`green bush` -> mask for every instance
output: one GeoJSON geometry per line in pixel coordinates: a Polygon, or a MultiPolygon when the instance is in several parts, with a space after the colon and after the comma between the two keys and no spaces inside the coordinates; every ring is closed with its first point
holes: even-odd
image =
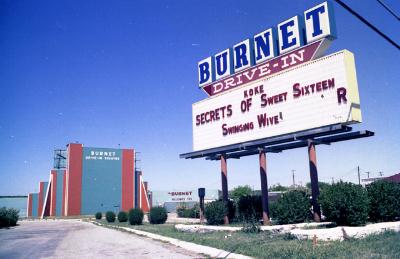
{"type": "MultiPolygon", "coordinates": [[[[320,193],[325,189],[331,185],[330,183],[322,182],[318,181],[318,186],[320,193]]],[[[307,190],[310,195],[312,191],[311,188],[311,182],[307,182],[306,185],[307,190]]]]}
{"type": "Polygon", "coordinates": [[[244,218],[242,219],[244,219],[242,223],[243,223],[242,232],[249,233],[257,233],[261,231],[260,222],[261,221],[257,218],[256,218],[255,214],[254,214],[244,218]]]}
{"type": "Polygon", "coordinates": [[[144,215],[143,210],[139,208],[136,208],[129,210],[128,217],[129,223],[132,225],[141,225],[143,221],[144,215]]]}
{"type": "Polygon", "coordinates": [[[197,203],[192,207],[191,216],[191,218],[200,218],[200,205],[201,204],[197,203]]]}
{"type": "Polygon", "coordinates": [[[369,202],[366,190],[360,186],[350,183],[340,181],[339,182],[326,187],[321,193],[319,200],[323,214],[327,220],[335,222],[338,225],[343,225],[356,226],[363,225],[367,222],[368,216],[368,208],[369,202]]]}
{"type": "Polygon", "coordinates": [[[149,222],[152,224],[163,224],[166,222],[168,215],[166,209],[163,207],[152,207],[148,215],[149,222]]]}
{"type": "Polygon", "coordinates": [[[100,220],[102,217],[102,213],[100,212],[96,212],[95,214],[95,218],[98,220],[100,220]]]}
{"type": "Polygon", "coordinates": [[[117,216],[119,222],[127,222],[128,218],[127,212],[123,211],[120,211],[117,216]]]}
{"type": "Polygon", "coordinates": [[[371,221],[379,222],[380,221],[392,221],[400,217],[400,184],[392,182],[381,180],[372,183],[367,186],[367,191],[370,203],[369,210],[369,216],[371,221]]]}
{"type": "Polygon", "coordinates": [[[19,211],[18,209],[10,208],[8,210],[8,214],[10,225],[11,226],[16,226],[19,219],[19,211]]]}
{"type": "Polygon", "coordinates": [[[230,200],[229,200],[225,203],[228,211],[228,216],[229,222],[233,222],[234,218],[235,220],[236,212],[236,206],[234,201],[230,200]]]}
{"type": "Polygon", "coordinates": [[[207,204],[206,203],[205,210],[205,218],[207,219],[207,223],[210,225],[219,225],[224,224],[224,218],[228,211],[228,209],[224,201],[220,200],[216,201],[214,201],[207,204]]]}
{"type": "Polygon", "coordinates": [[[186,212],[188,209],[185,204],[181,204],[176,207],[177,216],[180,217],[184,217],[186,212]]]}
{"type": "Polygon", "coordinates": [[[271,204],[270,209],[272,218],[277,220],[278,224],[287,224],[300,223],[305,221],[309,219],[311,215],[310,207],[311,207],[310,201],[308,196],[307,196],[306,192],[297,190],[293,190],[283,194],[281,198],[277,201],[271,204]]]}
{"type": "Polygon", "coordinates": [[[245,220],[243,221],[254,220],[258,220],[262,218],[262,199],[260,195],[246,195],[248,196],[243,196],[239,199],[237,207],[238,207],[238,212],[240,219],[245,220]]]}
{"type": "Polygon", "coordinates": [[[114,212],[110,211],[107,211],[105,215],[107,222],[115,222],[115,220],[116,216],[114,212]]]}
{"type": "Polygon", "coordinates": [[[13,208],[9,208],[4,207],[0,208],[0,228],[5,227],[16,226],[17,223],[19,218],[19,210],[13,208]]]}
{"type": "Polygon", "coordinates": [[[185,218],[199,218],[200,216],[200,208],[198,203],[196,203],[192,208],[188,208],[185,204],[183,204],[177,207],[176,210],[178,217],[185,218]]]}
{"type": "Polygon", "coordinates": [[[229,197],[235,201],[236,202],[238,202],[241,197],[250,195],[252,194],[252,190],[250,186],[249,185],[245,185],[243,186],[238,186],[233,189],[233,190],[229,192],[229,197]]]}

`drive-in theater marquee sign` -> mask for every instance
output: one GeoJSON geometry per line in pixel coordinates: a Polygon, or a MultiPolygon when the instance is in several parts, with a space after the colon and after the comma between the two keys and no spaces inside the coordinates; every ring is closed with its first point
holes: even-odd
{"type": "MultiPolygon", "coordinates": [[[[361,122],[361,113],[354,57],[351,52],[344,50],[324,56],[324,53],[336,36],[332,5],[327,1],[305,11],[303,16],[295,16],[261,32],[233,46],[199,62],[198,67],[199,86],[209,97],[192,105],[193,152],[181,154],[181,158],[191,159],[203,157],[210,160],[220,160],[221,166],[222,199],[228,201],[227,160],[257,154],[259,158],[260,177],[262,198],[263,220],[264,224],[269,224],[268,191],[266,153],[275,153],[297,148],[307,147],[309,160],[311,187],[311,199],[314,220],[318,222],[322,218],[318,201],[319,189],[315,146],[373,136],[374,132],[366,130],[355,131],[348,125],[361,122]]],[[[227,214],[224,223],[229,223],[227,214]]]]}
{"type": "Polygon", "coordinates": [[[341,123],[346,124],[361,122],[357,81],[353,54],[345,50],[326,56],[321,56],[336,35],[332,7],[327,1],[304,12],[304,16],[296,16],[262,32],[198,63],[199,86],[211,97],[193,104],[193,150],[197,151],[239,143],[341,123]]]}

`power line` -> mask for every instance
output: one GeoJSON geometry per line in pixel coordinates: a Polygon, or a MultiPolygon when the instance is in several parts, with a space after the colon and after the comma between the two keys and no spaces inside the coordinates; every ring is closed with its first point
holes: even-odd
{"type": "Polygon", "coordinates": [[[398,20],[400,20],[400,17],[388,6],[382,1],[380,0],[376,0],[390,13],[398,20]]]}
{"type": "MultiPolygon", "coordinates": [[[[357,169],[358,171],[358,167],[355,167],[347,171],[343,174],[339,176],[336,176],[336,179],[340,179],[342,180],[344,178],[348,178],[348,176],[354,175],[354,173],[357,169]]],[[[326,178],[321,178],[318,180],[328,182],[330,180],[332,182],[334,181],[333,177],[324,177],[326,178]]]]}
{"type": "Polygon", "coordinates": [[[369,22],[364,18],[340,0],[335,0],[335,2],[336,2],[353,15],[355,16],[365,24],[385,39],[399,50],[400,50],[400,45],[399,45],[386,35],[369,22]]]}
{"type": "Polygon", "coordinates": [[[358,168],[356,167],[354,168],[353,168],[349,170],[340,176],[339,178],[343,178],[349,176],[349,175],[353,175],[355,170],[358,168]]]}

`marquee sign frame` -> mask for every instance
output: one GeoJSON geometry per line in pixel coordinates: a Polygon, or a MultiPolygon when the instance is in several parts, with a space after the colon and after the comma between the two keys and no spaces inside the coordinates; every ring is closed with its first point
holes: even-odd
{"type": "MultiPolygon", "coordinates": [[[[257,83],[272,77],[284,78],[285,70],[289,71],[312,63],[314,59],[319,58],[323,59],[322,54],[336,37],[336,29],[333,14],[333,6],[328,2],[324,2],[305,11],[304,17],[296,16],[258,34],[198,63],[199,86],[210,97],[200,102],[210,102],[214,98],[226,101],[223,96],[232,96],[255,83],[254,91],[262,92],[257,83]]],[[[263,220],[264,225],[270,224],[269,213],[266,153],[275,153],[295,148],[308,147],[311,187],[311,200],[313,211],[314,221],[319,222],[321,218],[320,207],[317,200],[319,195],[317,163],[315,146],[321,144],[328,145],[332,143],[374,136],[374,132],[366,130],[353,131],[349,124],[361,122],[361,114],[355,68],[353,59],[349,70],[349,61],[342,64],[347,70],[346,80],[340,82],[342,89],[344,84],[351,85],[348,89],[349,99],[348,108],[352,119],[348,120],[329,121],[318,126],[302,127],[291,130],[282,131],[281,134],[263,135],[236,141],[200,147],[193,147],[194,151],[180,154],[180,158],[188,159],[205,158],[209,160],[220,160],[221,168],[222,199],[228,202],[227,159],[239,159],[246,156],[259,154],[259,162],[262,198],[263,220]]],[[[192,126],[196,126],[208,123],[207,118],[211,119],[211,112],[200,112],[200,118],[194,108],[192,126]]],[[[252,101],[242,100],[241,107],[242,114],[248,112],[252,101]]],[[[296,84],[292,84],[293,96],[304,93],[296,84]]],[[[232,116],[234,111],[232,107],[226,106],[224,110],[226,117],[232,116]]],[[[214,115],[215,122],[221,119],[215,110],[214,115]]],[[[324,87],[322,81],[318,87],[316,82],[312,89],[324,87]]],[[[228,215],[225,215],[225,224],[229,224],[228,215]]],[[[286,98],[276,98],[280,102],[286,98]]],[[[341,102],[337,91],[339,105],[341,102]]],[[[323,92],[320,98],[325,98],[323,92]]]]}

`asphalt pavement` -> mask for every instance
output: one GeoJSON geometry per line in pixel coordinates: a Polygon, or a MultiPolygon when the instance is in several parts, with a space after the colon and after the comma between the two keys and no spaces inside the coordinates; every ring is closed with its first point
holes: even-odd
{"type": "Polygon", "coordinates": [[[90,223],[73,220],[45,220],[41,221],[20,221],[19,226],[8,229],[0,229],[0,258],[110,258],[199,258],[201,256],[169,244],[162,243],[148,238],[111,229],[96,226],[90,223]]]}

